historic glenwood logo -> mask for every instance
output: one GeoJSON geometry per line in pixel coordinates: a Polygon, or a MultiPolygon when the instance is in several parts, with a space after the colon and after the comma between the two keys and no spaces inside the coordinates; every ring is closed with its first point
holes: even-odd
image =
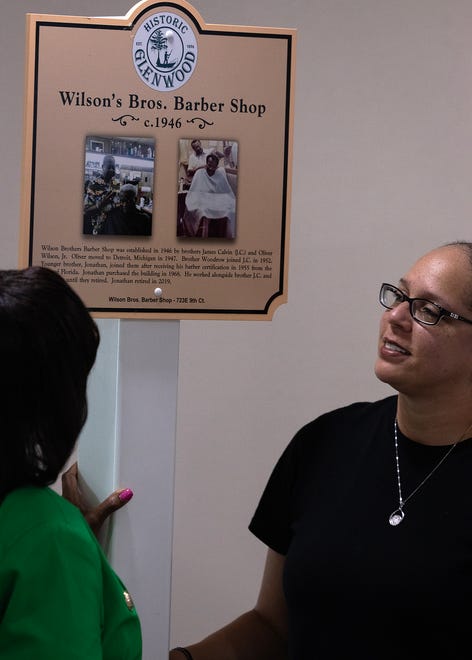
{"type": "Polygon", "coordinates": [[[153,15],[145,20],[136,33],[133,43],[133,58],[136,71],[144,83],[153,89],[161,91],[172,91],[184,85],[191,76],[196,66],[198,49],[196,39],[192,28],[182,17],[172,13],[164,12],[153,15]]]}

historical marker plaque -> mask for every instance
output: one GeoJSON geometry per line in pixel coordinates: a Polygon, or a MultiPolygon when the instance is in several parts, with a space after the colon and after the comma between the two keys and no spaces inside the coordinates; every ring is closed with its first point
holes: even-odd
{"type": "Polygon", "coordinates": [[[83,299],[96,317],[270,319],[276,308],[287,300],[287,282],[292,142],[295,33],[293,29],[210,25],[186,2],[153,2],[146,0],[135,5],[125,17],[95,18],[28,14],[23,188],[20,251],[20,266],[43,265],[59,271],[83,299]]]}

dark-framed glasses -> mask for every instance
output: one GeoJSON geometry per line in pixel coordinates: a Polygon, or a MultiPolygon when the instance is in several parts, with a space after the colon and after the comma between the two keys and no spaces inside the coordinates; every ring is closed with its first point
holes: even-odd
{"type": "Polygon", "coordinates": [[[420,298],[411,298],[398,288],[388,283],[383,283],[380,288],[379,301],[384,308],[388,309],[392,309],[404,302],[408,302],[410,314],[414,320],[423,325],[435,325],[444,317],[462,321],[472,324],[472,320],[467,319],[442,307],[436,303],[426,299],[420,298]]]}

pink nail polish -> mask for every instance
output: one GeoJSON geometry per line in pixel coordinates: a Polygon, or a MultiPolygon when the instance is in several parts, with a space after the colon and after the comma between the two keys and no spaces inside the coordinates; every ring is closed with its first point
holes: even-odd
{"type": "Polygon", "coordinates": [[[128,488],[124,490],[118,495],[119,499],[123,502],[126,502],[130,500],[133,496],[134,494],[132,490],[128,488]]]}

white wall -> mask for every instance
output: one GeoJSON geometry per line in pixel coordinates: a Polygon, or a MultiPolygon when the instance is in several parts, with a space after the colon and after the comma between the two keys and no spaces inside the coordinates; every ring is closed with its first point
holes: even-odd
{"type": "MultiPolygon", "coordinates": [[[[288,304],[278,310],[272,322],[181,321],[172,600],[172,643],[190,643],[254,604],[265,550],[247,531],[247,525],[274,462],[297,428],[323,411],[356,399],[372,399],[388,392],[372,375],[379,311],[377,296],[379,282],[397,279],[420,253],[446,240],[471,239],[472,119],[472,2],[466,0],[280,0],[195,0],[194,6],[208,23],[298,27],[294,169],[288,304]]],[[[3,210],[0,237],[0,267],[16,267],[22,122],[24,12],[115,15],[126,13],[134,1],[114,0],[2,0],[0,89],[1,175],[3,210]]]]}

